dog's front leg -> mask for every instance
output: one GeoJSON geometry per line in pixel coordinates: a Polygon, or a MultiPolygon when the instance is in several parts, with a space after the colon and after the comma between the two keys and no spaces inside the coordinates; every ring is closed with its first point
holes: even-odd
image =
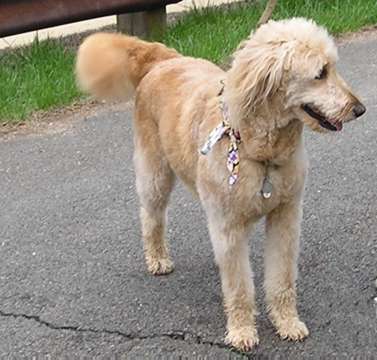
{"type": "Polygon", "coordinates": [[[296,291],[295,286],[297,275],[297,261],[299,245],[300,227],[302,212],[301,208],[302,206],[301,202],[298,198],[297,200],[284,204],[279,207],[267,216],[266,227],[267,236],[265,248],[265,287],[267,306],[268,306],[270,318],[280,336],[287,339],[294,340],[301,340],[306,337],[309,333],[305,324],[299,320],[296,305],[296,291]]]}
{"type": "Polygon", "coordinates": [[[220,217],[209,219],[209,229],[216,260],[220,271],[224,301],[225,310],[227,317],[227,329],[226,342],[231,345],[240,350],[246,351],[251,349],[254,345],[258,344],[258,338],[255,323],[255,314],[254,287],[252,279],[252,273],[249,262],[249,255],[247,237],[247,229],[240,225],[230,224],[224,219],[220,217]]]}

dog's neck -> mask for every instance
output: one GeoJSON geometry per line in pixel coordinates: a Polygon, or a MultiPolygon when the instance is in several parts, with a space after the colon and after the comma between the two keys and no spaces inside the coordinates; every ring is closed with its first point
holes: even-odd
{"type": "Polygon", "coordinates": [[[223,114],[227,119],[232,129],[240,133],[243,157],[256,161],[272,163],[278,165],[282,165],[290,159],[297,149],[301,142],[303,127],[303,123],[295,117],[291,110],[285,108],[285,92],[278,91],[273,98],[260,105],[252,111],[240,108],[238,102],[233,99],[230,102],[227,93],[228,88],[222,82],[222,87],[219,93],[223,103],[225,103],[228,110],[227,114],[223,114]]]}
{"type": "Polygon", "coordinates": [[[241,142],[240,149],[242,156],[255,161],[273,163],[277,165],[282,165],[290,159],[297,149],[301,142],[303,127],[303,123],[295,117],[291,110],[285,108],[285,92],[279,91],[270,99],[252,110],[240,107],[236,98],[227,96],[227,92],[228,88],[223,86],[219,95],[222,96],[228,107],[229,111],[228,115],[230,126],[236,131],[240,132],[241,142]]]}
{"type": "Polygon", "coordinates": [[[239,130],[242,141],[242,145],[244,156],[252,160],[263,162],[269,162],[278,165],[282,165],[290,159],[301,142],[303,127],[303,123],[288,113],[272,114],[267,107],[249,117],[251,118],[242,120],[239,125],[239,130]]]}

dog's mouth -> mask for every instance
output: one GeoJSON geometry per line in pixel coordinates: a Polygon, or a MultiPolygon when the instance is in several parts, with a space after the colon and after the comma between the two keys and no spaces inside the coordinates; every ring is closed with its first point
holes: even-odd
{"type": "Polygon", "coordinates": [[[324,128],[331,131],[341,131],[343,127],[343,125],[340,121],[334,122],[332,122],[328,119],[325,116],[308,104],[306,104],[301,106],[304,111],[310,116],[318,121],[319,125],[324,128]]]}

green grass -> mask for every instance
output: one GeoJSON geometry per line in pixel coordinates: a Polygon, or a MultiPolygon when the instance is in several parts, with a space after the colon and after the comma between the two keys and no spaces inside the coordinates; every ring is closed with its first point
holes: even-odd
{"type": "MultiPolygon", "coordinates": [[[[236,48],[239,43],[248,36],[258,20],[264,9],[265,2],[257,2],[256,5],[244,5],[235,7],[225,12],[219,8],[195,9],[170,29],[163,41],[168,45],[175,48],[186,55],[205,58],[218,63],[223,62],[236,48]]],[[[282,19],[297,16],[311,18],[328,29],[333,35],[357,30],[365,26],[377,24],[377,0],[279,0],[272,19],[282,19]]]]}
{"type": "MultiPolygon", "coordinates": [[[[48,40],[39,42],[35,41],[31,46],[13,51],[0,54],[0,122],[18,122],[24,120],[33,112],[37,110],[44,110],[72,103],[76,99],[81,96],[75,85],[73,70],[75,52],[66,49],[59,41],[48,40]]],[[[234,50],[242,39],[246,38],[254,27],[264,8],[264,1],[256,3],[260,5],[253,5],[254,1],[240,6],[233,6],[227,10],[216,8],[207,8],[203,10],[194,9],[170,28],[162,41],[186,55],[205,58],[218,63],[224,62],[234,50]]],[[[274,20],[296,16],[312,18],[319,23],[327,27],[331,33],[336,34],[358,30],[364,26],[377,24],[377,0],[278,0],[278,4],[273,15],[274,20]]]]}
{"type": "Polygon", "coordinates": [[[74,51],[65,49],[61,43],[57,40],[52,40],[40,41],[35,40],[31,45],[0,54],[0,121],[5,122],[18,122],[27,118],[33,111],[40,110],[45,110],[55,107],[69,104],[81,95],[76,87],[73,71],[74,58],[75,56],[74,51]]]}

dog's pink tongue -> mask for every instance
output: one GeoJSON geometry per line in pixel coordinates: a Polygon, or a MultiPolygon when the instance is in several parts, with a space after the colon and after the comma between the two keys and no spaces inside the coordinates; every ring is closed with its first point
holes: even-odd
{"type": "Polygon", "coordinates": [[[343,127],[343,126],[342,122],[338,122],[333,125],[336,127],[337,131],[341,131],[343,127]]]}

